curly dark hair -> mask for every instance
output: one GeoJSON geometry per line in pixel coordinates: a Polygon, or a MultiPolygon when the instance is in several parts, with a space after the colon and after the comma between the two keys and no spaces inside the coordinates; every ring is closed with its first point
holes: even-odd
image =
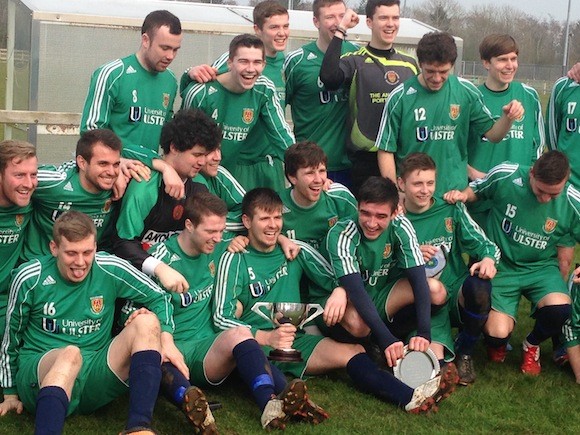
{"type": "Polygon", "coordinates": [[[160,145],[166,155],[169,153],[171,144],[179,152],[187,151],[197,145],[205,148],[208,153],[214,150],[220,145],[222,136],[220,127],[207,115],[199,110],[185,109],[177,112],[173,118],[164,124],[161,132],[160,145]]]}

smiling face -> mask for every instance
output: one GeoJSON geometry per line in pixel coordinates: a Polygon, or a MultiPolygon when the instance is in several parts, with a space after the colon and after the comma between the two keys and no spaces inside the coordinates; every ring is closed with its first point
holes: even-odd
{"type": "Polygon", "coordinates": [[[370,45],[375,48],[380,49],[391,49],[398,32],[400,24],[400,10],[398,5],[388,6],[381,5],[376,8],[372,17],[367,17],[367,25],[371,30],[372,33],[370,45]]]}
{"type": "Polygon", "coordinates": [[[488,71],[488,75],[486,80],[486,84],[489,89],[496,91],[505,90],[514,79],[516,73],[518,68],[518,56],[516,52],[511,52],[505,54],[493,57],[488,61],[483,59],[483,65],[488,71]]]}
{"type": "Polygon", "coordinates": [[[430,207],[433,194],[435,190],[436,170],[415,170],[405,175],[404,179],[400,177],[397,179],[400,191],[404,192],[405,196],[405,207],[408,211],[418,213],[425,211],[430,207]]]}
{"type": "Polygon", "coordinates": [[[80,181],[82,185],[88,192],[95,193],[102,191],[111,190],[119,175],[120,157],[120,152],[112,149],[99,142],[92,146],[91,152],[92,156],[88,162],[81,156],[77,156],[77,165],[79,169],[80,181]]]}
{"type": "Polygon", "coordinates": [[[32,194],[37,185],[38,161],[36,157],[31,157],[26,159],[14,158],[6,164],[6,166],[0,174],[0,206],[5,207],[15,205],[19,207],[27,206],[30,202],[32,194]]]}
{"type": "Polygon", "coordinates": [[[547,203],[561,194],[564,189],[566,183],[568,179],[567,177],[558,184],[548,184],[541,181],[535,177],[533,169],[531,169],[529,174],[531,188],[539,203],[547,203]]]}
{"type": "Polygon", "coordinates": [[[283,14],[281,15],[274,15],[266,18],[261,29],[256,25],[254,25],[255,34],[264,42],[266,56],[273,57],[279,52],[285,51],[289,36],[289,14],[283,14]]]}
{"type": "Polygon", "coordinates": [[[346,10],[345,4],[340,0],[335,3],[319,8],[319,17],[313,17],[314,26],[319,30],[319,37],[326,45],[329,44],[332,39],[337,28],[345,14],[346,10]]]}
{"type": "Polygon", "coordinates": [[[194,145],[191,149],[181,152],[176,150],[172,144],[170,150],[169,160],[179,176],[184,180],[187,178],[193,178],[196,176],[206,163],[207,151],[205,147],[198,145],[194,145]]]}
{"type": "Polygon", "coordinates": [[[59,245],[53,239],[50,243],[50,249],[51,253],[57,260],[58,269],[63,278],[70,282],[77,283],[83,281],[90,271],[96,252],[96,244],[95,237],[93,234],[77,242],[72,242],[62,236],[59,245]]]}
{"type": "Polygon", "coordinates": [[[242,215],[242,220],[244,225],[248,231],[248,236],[251,246],[261,252],[271,252],[275,247],[277,243],[278,237],[281,231],[283,222],[282,215],[282,209],[281,207],[271,211],[267,211],[260,208],[255,208],[252,219],[247,214],[242,215]]]}
{"type": "Polygon", "coordinates": [[[396,216],[396,212],[388,203],[377,203],[361,202],[358,207],[359,217],[359,225],[365,237],[370,240],[375,240],[382,234],[396,216]]]}
{"type": "Polygon", "coordinates": [[[201,170],[202,173],[210,177],[216,177],[218,174],[219,165],[221,161],[222,157],[221,152],[221,146],[212,151],[206,155],[206,164],[201,170]]]}
{"type": "Polygon", "coordinates": [[[289,175],[288,178],[293,187],[292,193],[294,201],[300,206],[307,207],[315,203],[319,200],[321,194],[324,186],[327,180],[327,169],[325,163],[321,163],[315,167],[299,168],[294,176],[289,175]]]}
{"type": "Polygon", "coordinates": [[[230,83],[232,84],[232,92],[242,92],[246,90],[252,89],[258,78],[262,73],[265,66],[264,56],[264,52],[261,48],[251,47],[238,47],[233,58],[228,60],[228,65],[232,79],[230,83]]]}
{"type": "Polygon", "coordinates": [[[445,84],[450,74],[454,64],[448,63],[430,63],[424,62],[420,64],[421,72],[419,76],[419,80],[422,85],[429,90],[434,91],[439,91],[445,84]]]}
{"type": "Polygon", "coordinates": [[[138,55],[143,67],[149,71],[156,72],[161,72],[165,71],[175,58],[179,49],[181,48],[182,34],[177,35],[171,34],[168,26],[160,26],[154,33],[151,39],[147,33],[142,34],[142,40],[140,49],[138,55]]]}
{"type": "Polygon", "coordinates": [[[195,227],[188,218],[185,223],[185,229],[182,234],[189,251],[195,255],[204,254],[209,254],[213,252],[216,246],[222,239],[223,233],[226,227],[226,216],[210,215],[202,216],[199,224],[195,227]]]}

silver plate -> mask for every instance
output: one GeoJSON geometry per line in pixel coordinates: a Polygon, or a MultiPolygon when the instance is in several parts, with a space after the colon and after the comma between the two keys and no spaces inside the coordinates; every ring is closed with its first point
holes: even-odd
{"type": "Polygon", "coordinates": [[[418,387],[436,376],[440,370],[440,366],[437,358],[430,348],[426,352],[414,351],[410,350],[405,345],[403,358],[397,360],[396,364],[393,369],[394,376],[412,388],[418,387]]]}

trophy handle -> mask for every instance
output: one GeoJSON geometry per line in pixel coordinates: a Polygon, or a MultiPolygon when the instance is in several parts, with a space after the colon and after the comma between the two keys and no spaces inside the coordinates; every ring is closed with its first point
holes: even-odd
{"type": "Polygon", "coordinates": [[[320,304],[307,304],[306,309],[306,313],[308,313],[313,309],[317,310],[316,311],[301,322],[298,327],[301,328],[308,322],[323,313],[324,309],[323,308],[320,304]]]}
{"type": "Polygon", "coordinates": [[[271,302],[257,302],[252,306],[251,310],[263,318],[271,323],[273,323],[271,316],[266,315],[260,308],[265,307],[271,312],[273,305],[271,302]]]}

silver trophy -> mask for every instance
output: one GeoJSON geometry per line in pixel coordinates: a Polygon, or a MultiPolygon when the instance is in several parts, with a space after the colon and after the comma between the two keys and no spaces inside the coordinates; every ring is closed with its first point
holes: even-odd
{"type": "MultiPolygon", "coordinates": [[[[275,327],[287,323],[291,323],[299,329],[303,327],[305,324],[321,314],[324,310],[320,304],[314,304],[292,303],[284,302],[280,303],[264,302],[258,302],[253,305],[252,310],[263,318],[270,321],[275,327]],[[262,307],[266,308],[268,315],[263,311],[262,307]],[[310,316],[309,313],[313,310],[315,310],[310,316]]],[[[287,349],[275,349],[271,351],[268,358],[275,361],[296,362],[302,361],[301,352],[292,348],[287,349]]]]}

